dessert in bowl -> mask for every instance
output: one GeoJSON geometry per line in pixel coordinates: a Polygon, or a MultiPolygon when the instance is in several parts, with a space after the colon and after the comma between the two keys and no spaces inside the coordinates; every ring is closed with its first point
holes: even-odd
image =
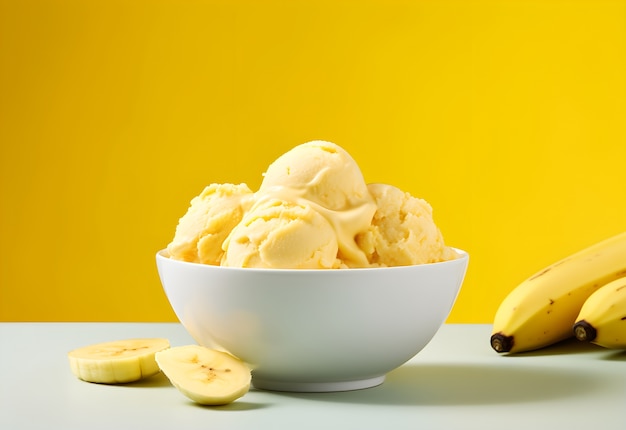
{"type": "Polygon", "coordinates": [[[364,388],[380,384],[386,373],[407,361],[426,345],[447,317],[460,289],[469,260],[468,253],[447,246],[432,216],[432,208],[426,201],[388,184],[366,183],[357,163],[344,149],[331,142],[313,141],[295,147],[279,157],[268,167],[258,190],[253,191],[245,184],[211,184],[193,199],[185,215],[179,220],[173,240],[156,257],[160,278],[171,305],[183,325],[200,345],[227,351],[248,363],[252,369],[252,382],[258,388],[294,391],[331,391],[364,388]]]}
{"type": "Polygon", "coordinates": [[[403,364],[424,348],[445,321],[454,303],[463,281],[469,260],[467,252],[456,250],[457,258],[441,262],[408,266],[325,270],[242,268],[217,266],[180,261],[169,258],[166,249],[156,255],[158,271],[164,290],[173,309],[183,326],[200,345],[227,351],[246,362],[252,368],[252,383],[256,388],[283,391],[339,391],[366,388],[382,383],[387,373],[403,364]]]}

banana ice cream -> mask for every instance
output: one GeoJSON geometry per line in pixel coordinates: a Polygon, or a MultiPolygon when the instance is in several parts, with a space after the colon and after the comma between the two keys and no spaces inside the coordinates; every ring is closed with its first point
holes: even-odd
{"type": "Polygon", "coordinates": [[[338,257],[338,243],[336,234],[327,219],[310,206],[275,199],[271,199],[250,211],[232,231],[224,245],[225,253],[221,265],[240,267],[310,269],[327,268],[338,268],[340,264],[338,257]]]}
{"type": "Polygon", "coordinates": [[[314,141],[297,146],[280,157],[268,167],[259,191],[259,198],[275,198],[311,207],[323,216],[330,223],[337,237],[339,258],[347,264],[356,267],[366,267],[368,263],[366,256],[358,247],[354,237],[360,232],[368,228],[377,207],[373,198],[370,194],[360,169],[355,161],[344,149],[333,143],[322,141],[314,141]]]}
{"type": "Polygon", "coordinates": [[[246,184],[211,184],[204,189],[201,194],[192,199],[190,207],[184,216],[179,220],[173,241],[166,247],[171,258],[184,261],[215,265],[220,265],[224,252],[222,245],[233,228],[239,224],[252,203],[253,193],[246,184]]]}
{"type": "Polygon", "coordinates": [[[377,210],[368,229],[357,234],[356,241],[359,246],[365,253],[371,266],[403,266],[430,263],[448,260],[454,258],[455,252],[444,244],[443,237],[432,216],[432,208],[425,200],[415,197],[393,186],[385,184],[369,184],[368,189],[376,202],[377,210]]]}
{"type": "Polygon", "coordinates": [[[313,141],[295,147],[278,158],[268,167],[259,190],[253,193],[245,184],[212,184],[192,200],[188,211],[179,221],[174,238],[167,248],[170,258],[199,263],[237,267],[304,269],[333,269],[396,266],[430,263],[455,258],[456,253],[444,243],[443,238],[432,217],[432,209],[428,203],[390,185],[380,184],[367,184],[355,160],[341,147],[331,142],[313,141]]]}

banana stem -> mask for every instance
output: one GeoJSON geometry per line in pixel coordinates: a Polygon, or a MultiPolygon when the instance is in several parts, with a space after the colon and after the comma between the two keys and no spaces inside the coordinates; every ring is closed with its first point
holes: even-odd
{"type": "Polygon", "coordinates": [[[575,323],[573,329],[575,337],[580,341],[584,341],[589,342],[593,341],[597,337],[597,332],[595,328],[585,320],[582,320],[575,323]]]}
{"type": "Polygon", "coordinates": [[[492,335],[490,340],[492,348],[499,353],[503,353],[508,352],[513,348],[514,342],[513,336],[507,336],[499,332],[492,335]]]}

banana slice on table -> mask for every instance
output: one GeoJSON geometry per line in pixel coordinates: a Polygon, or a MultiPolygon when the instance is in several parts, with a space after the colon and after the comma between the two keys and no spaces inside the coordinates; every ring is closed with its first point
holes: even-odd
{"type": "Polygon", "coordinates": [[[157,374],[160,370],[155,360],[155,353],[171,347],[169,341],[163,338],[139,338],[100,343],[83,347],[70,351],[68,355],[71,370],[78,378],[89,382],[115,384],[136,381],[157,374]]]}
{"type": "Polygon", "coordinates": [[[207,405],[222,405],[230,403],[247,393],[251,383],[251,371],[241,360],[227,353],[196,345],[189,345],[171,348],[157,353],[155,358],[160,368],[174,386],[186,396],[197,403],[207,405]]]}

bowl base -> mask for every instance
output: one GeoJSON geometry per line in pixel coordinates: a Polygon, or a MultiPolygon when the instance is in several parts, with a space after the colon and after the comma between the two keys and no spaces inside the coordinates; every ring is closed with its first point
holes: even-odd
{"type": "Polygon", "coordinates": [[[375,377],[361,380],[322,382],[308,382],[286,381],[266,380],[253,377],[252,384],[256,389],[272,391],[293,392],[334,392],[360,390],[377,386],[383,383],[385,379],[385,375],[375,377]]]}

